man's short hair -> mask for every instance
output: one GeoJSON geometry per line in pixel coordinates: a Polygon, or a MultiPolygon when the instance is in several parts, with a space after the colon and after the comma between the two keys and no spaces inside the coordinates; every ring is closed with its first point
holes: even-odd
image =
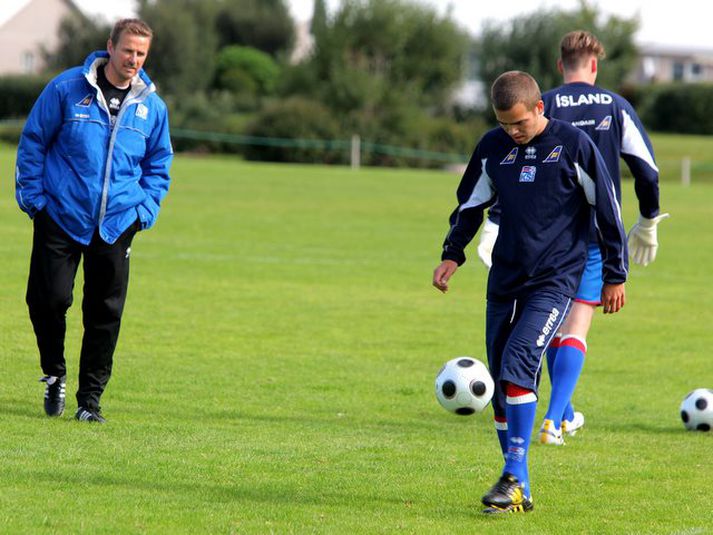
{"type": "Polygon", "coordinates": [[[502,111],[509,110],[518,103],[523,103],[528,110],[534,109],[541,98],[541,93],[538,85],[535,79],[528,73],[521,71],[509,71],[500,75],[494,82],[491,88],[491,99],[493,107],[497,110],[502,111]]]}
{"type": "Polygon", "coordinates": [[[565,69],[569,70],[573,70],[583,66],[590,57],[594,56],[598,59],[604,59],[606,55],[604,47],[600,41],[590,32],[578,30],[567,33],[562,39],[560,43],[560,58],[565,69]]]}
{"type": "Polygon", "coordinates": [[[116,22],[110,34],[110,39],[113,45],[117,45],[123,32],[152,39],[153,35],[152,29],[143,20],[132,18],[125,18],[127,19],[122,19],[116,22]]]}

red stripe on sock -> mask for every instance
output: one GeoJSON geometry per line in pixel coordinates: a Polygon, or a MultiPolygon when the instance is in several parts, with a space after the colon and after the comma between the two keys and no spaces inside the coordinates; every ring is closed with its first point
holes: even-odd
{"type": "Polygon", "coordinates": [[[561,343],[561,336],[557,334],[551,341],[549,345],[550,348],[556,348],[560,347],[561,343]]]}
{"type": "Polygon", "coordinates": [[[513,398],[528,395],[534,393],[534,391],[530,389],[527,389],[511,383],[507,383],[506,388],[506,396],[513,398]]]}
{"type": "Polygon", "coordinates": [[[507,421],[506,417],[502,416],[503,417],[498,416],[494,416],[494,421],[500,423],[506,423],[507,421]]]}
{"type": "Polygon", "coordinates": [[[565,339],[561,344],[560,347],[565,346],[573,347],[579,350],[586,355],[586,347],[584,343],[580,340],[574,337],[570,337],[565,339]]]}
{"type": "Polygon", "coordinates": [[[585,300],[583,299],[575,298],[574,301],[577,302],[588,305],[595,306],[600,306],[602,302],[598,300],[594,301],[585,300]]]}

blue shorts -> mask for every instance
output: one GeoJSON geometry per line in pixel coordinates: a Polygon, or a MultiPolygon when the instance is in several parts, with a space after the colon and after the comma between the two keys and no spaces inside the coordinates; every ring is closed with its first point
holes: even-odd
{"type": "Polygon", "coordinates": [[[576,293],[575,301],[587,304],[596,305],[601,305],[601,294],[603,285],[602,274],[602,257],[598,244],[592,242],[588,247],[588,254],[586,264],[580,280],[580,284],[576,293]]]}
{"type": "Polygon", "coordinates": [[[505,416],[505,398],[504,383],[508,382],[536,392],[541,373],[542,358],[550,342],[559,329],[570,308],[571,299],[560,293],[549,290],[542,290],[533,293],[525,298],[503,302],[489,300],[487,304],[486,319],[486,346],[490,372],[495,382],[495,392],[492,402],[496,418],[505,416]]]}

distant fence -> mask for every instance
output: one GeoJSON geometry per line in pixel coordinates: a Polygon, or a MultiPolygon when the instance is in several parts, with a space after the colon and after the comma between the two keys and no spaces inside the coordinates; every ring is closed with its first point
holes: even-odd
{"type": "Polygon", "coordinates": [[[359,135],[355,135],[350,139],[333,139],[329,140],[317,139],[286,138],[264,137],[201,131],[177,128],[171,128],[171,136],[178,139],[185,139],[226,143],[238,145],[248,145],[307,149],[340,150],[348,151],[352,168],[359,168],[362,154],[368,153],[433,161],[448,164],[457,164],[467,162],[469,157],[466,155],[434,151],[362,141],[359,135]]]}
{"type": "MultiPolygon", "coordinates": [[[[437,162],[447,168],[461,172],[470,155],[441,152],[364,141],[356,134],[350,139],[317,139],[265,137],[177,128],[171,128],[171,134],[173,138],[248,146],[263,146],[340,151],[345,151],[353,169],[360,168],[362,155],[371,153],[381,155],[416,159],[437,162]]],[[[679,177],[682,185],[689,185],[695,180],[713,181],[713,160],[695,160],[688,156],[682,158],[661,158],[656,160],[661,172],[662,180],[670,180],[679,177]]],[[[24,124],[24,120],[0,120],[0,139],[10,142],[17,142],[21,129],[24,124]]],[[[628,176],[628,169],[622,165],[623,174],[628,176]]]]}

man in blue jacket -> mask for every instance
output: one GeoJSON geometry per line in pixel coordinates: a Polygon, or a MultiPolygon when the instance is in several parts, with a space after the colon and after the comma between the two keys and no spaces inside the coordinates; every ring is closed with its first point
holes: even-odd
{"type": "Polygon", "coordinates": [[[33,107],[23,131],[18,149],[16,169],[16,198],[20,208],[33,220],[34,234],[26,299],[39,350],[45,385],[44,409],[48,416],[59,416],[64,412],[66,371],[64,348],[67,310],[72,303],[72,292],[79,263],[83,256],[84,288],[82,306],[84,333],[81,347],[76,420],[103,423],[99,402],[109,380],[128,286],[131,243],[137,231],[150,228],[156,221],[160,205],[169,188],[169,170],[173,154],[170,140],[166,105],[156,94],[156,88],[142,68],[149,50],[153,34],[148,25],[137,19],[122,19],[113,27],[106,50],[90,54],[83,65],[63,72],[47,85],[33,107]]]}
{"type": "Polygon", "coordinates": [[[544,116],[544,104],[536,81],[527,73],[512,71],[501,74],[492,86],[491,97],[495,115],[500,127],[486,133],[476,147],[457,191],[458,205],[450,217],[450,229],[444,241],[440,265],[434,270],[433,285],[445,293],[449,288],[449,280],[465,260],[465,250],[483,221],[483,210],[497,201],[501,208],[500,231],[492,253],[493,266],[488,277],[486,320],[486,347],[490,372],[495,380],[495,393],[492,400],[496,429],[505,463],[499,481],[481,498],[488,514],[531,511],[533,506],[528,469],[528,455],[537,402],[537,388],[544,354],[571,307],[586,260],[593,207],[596,225],[604,251],[602,271],[602,304],[606,313],[617,313],[625,303],[625,283],[628,268],[625,235],[614,185],[600,153],[587,134],[566,122],[544,116]]]}

